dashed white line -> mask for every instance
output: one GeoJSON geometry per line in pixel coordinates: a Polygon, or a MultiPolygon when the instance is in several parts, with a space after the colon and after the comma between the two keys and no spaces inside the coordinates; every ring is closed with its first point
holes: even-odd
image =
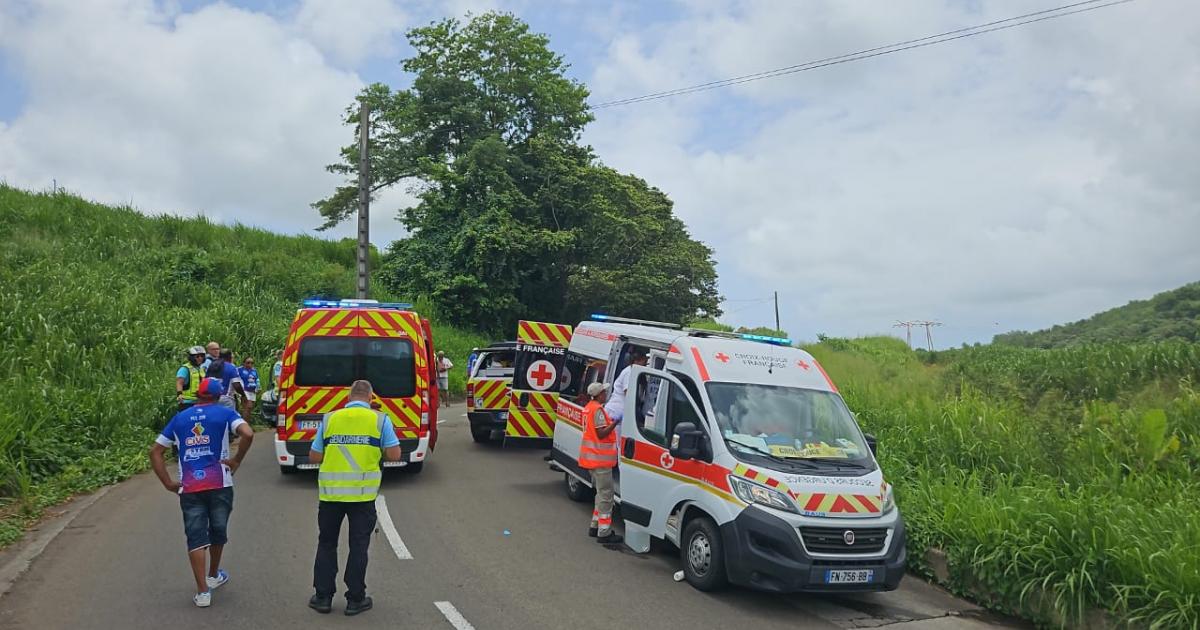
{"type": "Polygon", "coordinates": [[[475,630],[474,626],[466,620],[460,612],[448,601],[443,601],[433,603],[456,630],[475,630]]]}
{"type": "Polygon", "coordinates": [[[381,494],[376,497],[376,506],[378,522],[395,554],[401,560],[408,560],[413,559],[413,557],[399,535],[390,516],[384,496],[381,494]]]}

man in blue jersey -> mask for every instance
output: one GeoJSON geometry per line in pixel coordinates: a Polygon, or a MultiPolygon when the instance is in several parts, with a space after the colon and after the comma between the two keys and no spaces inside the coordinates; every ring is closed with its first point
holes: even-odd
{"type": "Polygon", "coordinates": [[[193,602],[201,608],[211,605],[211,591],[228,581],[229,575],[219,567],[223,550],[227,540],[227,523],[233,504],[233,476],[249,450],[253,439],[253,430],[234,410],[213,403],[224,393],[220,381],[214,378],[206,378],[200,383],[196,404],[180,412],[170,420],[151,448],[150,458],[154,472],[168,491],[178,494],[183,517],[189,560],[196,586],[193,602]],[[177,446],[179,454],[179,479],[173,479],[166,470],[164,452],[170,446],[177,446]],[[241,437],[237,454],[230,458],[229,437],[231,432],[241,437]]]}
{"type": "Polygon", "coordinates": [[[232,350],[223,347],[219,352],[217,359],[211,362],[206,371],[206,376],[220,379],[224,392],[218,401],[220,405],[236,411],[236,406],[233,395],[244,396],[244,390],[239,370],[233,362],[232,350]]]}

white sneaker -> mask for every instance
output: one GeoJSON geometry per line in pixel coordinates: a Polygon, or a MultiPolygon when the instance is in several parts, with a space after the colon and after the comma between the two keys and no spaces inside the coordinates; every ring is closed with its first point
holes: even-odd
{"type": "Polygon", "coordinates": [[[212,595],[210,590],[202,593],[198,593],[194,595],[193,600],[194,604],[198,607],[209,607],[211,604],[212,595]]]}
{"type": "Polygon", "coordinates": [[[214,590],[229,581],[229,574],[224,570],[220,568],[216,577],[206,577],[206,583],[210,590],[214,590]]]}

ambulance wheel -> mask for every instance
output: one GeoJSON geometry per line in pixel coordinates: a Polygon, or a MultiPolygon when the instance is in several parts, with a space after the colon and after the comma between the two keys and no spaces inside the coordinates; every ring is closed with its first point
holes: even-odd
{"type": "Polygon", "coordinates": [[[297,469],[293,466],[288,466],[280,465],[280,470],[281,474],[286,475],[291,475],[296,473],[297,469]]]}
{"type": "Polygon", "coordinates": [[[593,493],[592,489],[572,475],[568,473],[564,473],[566,494],[572,501],[581,502],[588,502],[593,500],[593,493]]]}
{"type": "Polygon", "coordinates": [[[723,545],[718,527],[708,516],[697,516],[687,523],[684,529],[680,550],[685,576],[688,582],[695,588],[702,591],[712,591],[722,589],[727,583],[723,545]]]}
{"type": "Polygon", "coordinates": [[[402,470],[409,474],[418,474],[423,470],[424,462],[418,462],[414,463],[410,463],[402,468],[402,470]]]}

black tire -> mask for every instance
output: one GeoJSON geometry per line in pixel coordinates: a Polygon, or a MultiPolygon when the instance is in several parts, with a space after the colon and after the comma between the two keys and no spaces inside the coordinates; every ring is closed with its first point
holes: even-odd
{"type": "Polygon", "coordinates": [[[593,500],[594,494],[594,490],[569,473],[564,473],[566,494],[572,501],[579,502],[589,502],[593,500]]]}
{"type": "Polygon", "coordinates": [[[423,469],[425,462],[421,462],[411,463],[411,462],[402,468],[403,471],[409,474],[419,474],[423,469]]]}
{"type": "Polygon", "coordinates": [[[481,427],[479,428],[471,427],[471,434],[475,443],[486,443],[490,441],[491,431],[488,427],[481,427]]]}
{"type": "Polygon", "coordinates": [[[694,518],[685,525],[680,547],[680,555],[686,580],[695,588],[702,591],[713,591],[722,589],[728,584],[723,546],[719,528],[706,514],[694,518]]]}
{"type": "Polygon", "coordinates": [[[298,469],[294,466],[288,466],[280,465],[280,470],[281,474],[286,475],[292,475],[296,473],[298,469]]]}

